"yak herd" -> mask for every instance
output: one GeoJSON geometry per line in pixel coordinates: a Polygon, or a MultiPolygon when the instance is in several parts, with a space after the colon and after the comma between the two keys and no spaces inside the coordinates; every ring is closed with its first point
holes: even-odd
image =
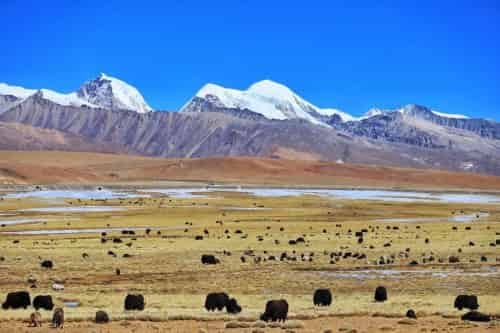
{"type": "MultiPolygon", "coordinates": [[[[37,295],[32,302],[29,293],[25,291],[7,293],[5,301],[2,305],[2,309],[27,309],[31,304],[36,311],[31,314],[30,321],[33,326],[41,326],[41,315],[38,310],[53,311],[52,322],[54,327],[64,327],[64,310],[58,307],[54,309],[54,303],[50,295],[37,295]]],[[[216,292],[207,294],[204,306],[207,311],[221,311],[225,310],[230,314],[238,314],[243,310],[235,298],[224,292],[216,292]]],[[[314,252],[298,254],[295,250],[281,253],[279,256],[269,255],[264,250],[265,257],[256,256],[252,250],[246,250],[240,258],[242,263],[252,260],[256,263],[263,261],[313,261],[315,257],[314,252]]],[[[466,309],[471,310],[462,316],[462,320],[479,321],[489,321],[491,317],[477,311],[479,307],[477,295],[460,295],[455,298],[454,307],[459,310],[466,309]]],[[[267,301],[264,311],[259,318],[264,321],[286,321],[288,316],[289,305],[286,299],[276,299],[267,301]]],[[[346,248],[341,251],[326,253],[331,265],[348,258],[358,260],[367,259],[367,254],[350,251],[346,248]]],[[[127,294],[124,301],[124,310],[129,311],[143,311],[146,306],[145,297],[140,294],[127,294]]],[[[334,300],[330,289],[317,289],[312,296],[314,306],[330,306],[334,300]]],[[[393,254],[377,258],[374,263],[380,265],[393,264],[397,258],[409,258],[410,248],[397,254],[393,254]]],[[[374,290],[374,302],[384,302],[388,300],[387,289],[383,286],[379,286],[374,290]]],[[[204,265],[212,265],[221,264],[220,260],[211,254],[203,254],[200,261],[204,265]]],[[[366,233],[377,230],[379,226],[354,232],[358,244],[362,244],[366,233]]],[[[107,313],[103,311],[97,311],[95,318],[96,323],[107,323],[110,319],[107,313]]],[[[444,262],[443,258],[438,258],[432,253],[419,259],[423,263],[436,261],[444,262]]],[[[288,241],[289,245],[307,244],[306,234],[288,241]]],[[[54,265],[51,260],[45,260],[40,263],[43,268],[52,269],[54,265]]],[[[413,309],[409,309],[405,315],[409,318],[416,319],[417,315],[413,309]]],[[[210,237],[210,233],[206,229],[203,235],[194,236],[196,240],[202,240],[206,237],[210,237]]],[[[448,263],[457,263],[461,260],[456,256],[449,256],[448,263]]],[[[119,237],[111,238],[113,243],[123,243],[119,237]]],[[[106,233],[102,233],[101,243],[107,243],[106,233]]],[[[122,235],[135,235],[134,231],[123,231],[122,235]]],[[[412,260],[409,265],[418,265],[420,261],[412,260]]],[[[234,234],[239,234],[245,237],[244,233],[240,230],[236,230],[234,234]]],[[[500,240],[496,240],[491,246],[500,245],[500,240]]],[[[383,247],[391,247],[391,242],[387,242],[383,247]]],[[[116,257],[115,252],[109,251],[109,255],[116,257]]],[[[230,252],[224,250],[224,255],[231,256],[230,252]]],[[[152,229],[146,229],[146,235],[150,234],[152,229]]],[[[263,240],[265,236],[258,236],[259,241],[263,240]]],[[[116,274],[120,276],[120,270],[116,268],[116,274]]],[[[83,258],[87,258],[88,254],[83,253],[83,258]]],[[[488,261],[483,256],[480,261],[488,261]]],[[[430,239],[425,239],[425,243],[429,243],[430,239]]],[[[468,246],[475,246],[471,241],[468,246]]],[[[275,240],[275,244],[279,244],[279,240],[275,240]]],[[[396,226],[386,228],[396,229],[396,226]]],[[[279,231],[285,231],[282,226],[279,231]]],[[[228,229],[224,234],[229,234],[228,229]]],[[[373,249],[372,244],[368,248],[373,249]]],[[[353,233],[349,229],[349,234],[353,233]]]]}
{"type": "MultiPolygon", "coordinates": [[[[230,297],[226,292],[215,292],[207,294],[204,306],[207,311],[223,311],[225,308],[228,314],[238,314],[243,310],[235,298],[230,297]]],[[[463,320],[486,322],[492,320],[490,316],[476,311],[479,307],[478,299],[476,295],[458,295],[454,302],[454,307],[459,310],[466,309],[471,310],[462,316],[463,320]]],[[[267,321],[278,322],[287,320],[289,308],[288,302],[284,299],[271,300],[266,303],[264,313],[261,314],[260,320],[267,321]]],[[[29,293],[25,291],[7,293],[5,302],[1,305],[4,310],[13,309],[27,309],[31,304],[31,299],[29,293]]],[[[38,295],[33,300],[33,306],[36,311],[30,315],[30,321],[31,325],[36,327],[41,326],[42,321],[40,312],[37,311],[41,309],[52,311],[54,307],[52,296],[48,295],[38,295]]],[[[145,308],[145,297],[141,294],[129,294],[125,297],[124,306],[125,311],[143,311],[145,308]]],[[[317,289],[313,295],[313,302],[315,306],[331,306],[333,298],[330,289],[317,289]]],[[[52,323],[53,327],[57,327],[62,328],[64,324],[64,310],[58,307],[53,310],[52,323]]],[[[375,291],[374,298],[374,302],[383,302],[388,300],[387,289],[383,286],[378,286],[375,291]]],[[[104,311],[97,311],[95,317],[95,323],[108,323],[110,320],[108,314],[104,311]]],[[[407,318],[417,319],[416,313],[413,309],[409,309],[406,314],[407,318]]]]}

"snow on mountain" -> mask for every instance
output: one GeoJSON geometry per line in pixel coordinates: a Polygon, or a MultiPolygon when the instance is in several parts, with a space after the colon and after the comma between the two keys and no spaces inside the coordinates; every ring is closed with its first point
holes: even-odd
{"type": "MultiPolygon", "coordinates": [[[[20,103],[25,99],[36,94],[38,96],[64,106],[84,106],[96,108],[115,109],[122,109],[135,111],[141,113],[152,111],[152,108],[145,102],[143,97],[137,89],[118,79],[101,74],[97,79],[84,83],[78,91],[66,94],[59,93],[48,89],[28,89],[21,87],[8,85],[4,83],[0,83],[0,95],[17,97],[16,104],[20,103]]],[[[14,104],[9,101],[11,108],[14,104]]]]}
{"type": "Polygon", "coordinates": [[[4,83],[0,83],[0,95],[8,95],[16,97],[20,99],[24,99],[32,95],[38,91],[34,89],[27,89],[22,87],[16,86],[8,85],[4,83]]]}
{"type": "Polygon", "coordinates": [[[35,93],[39,96],[43,98],[51,101],[57,104],[65,106],[72,106],[79,107],[84,106],[96,108],[97,106],[90,103],[85,100],[78,97],[76,93],[62,94],[51,90],[45,89],[40,89],[35,93]]]}
{"type": "Polygon", "coordinates": [[[357,121],[359,119],[345,112],[341,111],[337,109],[332,109],[326,108],[328,109],[317,109],[316,111],[322,115],[329,116],[337,115],[341,118],[343,122],[353,121],[357,121]]]}
{"type": "Polygon", "coordinates": [[[453,114],[443,113],[433,110],[430,111],[433,113],[441,117],[456,119],[470,119],[470,117],[464,115],[458,114],[453,114]]]}
{"type": "Polygon", "coordinates": [[[45,89],[28,89],[21,87],[17,86],[13,86],[2,83],[0,83],[0,95],[12,96],[16,97],[19,101],[18,103],[27,98],[31,96],[36,95],[43,98],[51,101],[57,104],[68,106],[75,106],[79,107],[83,105],[91,107],[96,107],[88,102],[77,97],[76,93],[64,94],[59,93],[51,90],[45,89]]]}
{"type": "Polygon", "coordinates": [[[444,113],[428,109],[424,107],[413,104],[409,104],[397,109],[386,109],[372,108],[361,117],[360,116],[359,120],[366,119],[376,116],[390,113],[394,112],[398,112],[402,114],[411,114],[417,112],[419,110],[423,110],[428,111],[437,116],[445,118],[456,119],[471,119],[465,115],[457,114],[452,114],[444,113]]]}
{"type": "MultiPolygon", "coordinates": [[[[218,106],[229,108],[246,109],[260,114],[269,119],[303,119],[315,124],[328,126],[322,118],[338,114],[344,122],[355,118],[345,113],[335,109],[321,109],[306,101],[284,85],[268,80],[264,80],[253,84],[246,90],[244,91],[222,87],[214,84],[206,84],[196,95],[196,97],[208,100],[218,106]]],[[[181,111],[190,111],[189,106],[192,100],[181,109],[181,111]]]]}
{"type": "Polygon", "coordinates": [[[361,120],[370,118],[376,116],[386,114],[392,112],[396,111],[395,110],[385,109],[376,108],[372,108],[369,110],[359,118],[357,119],[361,120]]]}
{"type": "Polygon", "coordinates": [[[102,73],[99,77],[94,80],[84,83],[77,92],[77,96],[91,103],[104,108],[111,109],[122,109],[135,111],[139,113],[145,113],[153,110],[145,101],[143,97],[136,88],[116,78],[114,78],[102,73]]]}

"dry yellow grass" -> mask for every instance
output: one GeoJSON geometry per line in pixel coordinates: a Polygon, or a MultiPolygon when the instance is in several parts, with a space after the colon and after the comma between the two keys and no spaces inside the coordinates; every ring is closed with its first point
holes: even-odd
{"type": "MultiPolygon", "coordinates": [[[[0,231],[114,227],[120,230],[134,227],[171,228],[148,236],[140,230],[134,235],[121,235],[119,231],[108,233],[108,238],[115,236],[123,239],[123,243],[102,242],[99,234],[17,236],[0,234],[0,255],[6,258],[0,264],[0,299],[12,290],[29,290],[32,295],[52,294],[60,306],[64,300],[80,300],[79,308],[65,308],[69,322],[89,321],[100,308],[108,311],[114,320],[148,320],[154,322],[179,319],[178,330],[201,327],[206,320],[221,328],[221,322],[239,319],[256,320],[268,299],[284,297],[290,302],[290,318],[305,321],[305,331],[317,329],[319,321],[313,318],[335,315],[369,316],[367,322],[373,323],[372,314],[402,317],[408,308],[413,308],[421,317],[436,314],[458,317],[461,313],[453,308],[454,296],[463,293],[473,293],[479,296],[482,311],[500,315],[500,280],[498,275],[468,275],[492,267],[498,271],[499,247],[490,246],[500,231],[500,207],[496,205],[426,203],[401,203],[337,200],[312,196],[277,198],[253,197],[245,193],[212,193],[209,198],[173,199],[157,196],[153,198],[99,201],[8,199],[0,201],[0,212],[17,214],[18,218],[44,217],[51,221],[2,227],[0,231]],[[244,310],[237,317],[222,313],[207,313],[203,308],[205,294],[220,290],[236,297],[244,310]],[[466,275],[404,274],[397,278],[388,278],[381,275],[363,280],[340,277],[336,274],[349,270],[383,269],[447,272],[461,271],[466,275]],[[85,205],[122,206],[125,211],[75,214],[61,213],[18,212],[20,208],[85,205]],[[146,296],[146,311],[139,313],[123,312],[123,299],[128,292],[140,292],[146,296]],[[247,255],[247,263],[241,263],[240,256],[250,249],[263,258],[296,251],[297,262],[255,262],[247,255]],[[311,297],[316,288],[330,288],[334,295],[333,306],[326,308],[314,308],[311,297]],[[368,255],[364,260],[344,259],[332,265],[327,251],[359,252],[368,255]],[[452,214],[486,212],[488,216],[467,224],[446,221],[452,214]],[[386,223],[379,220],[411,217],[440,217],[443,221],[432,223],[386,223]],[[389,302],[373,303],[373,291],[380,283],[388,288],[389,302]],[[216,254],[223,262],[216,266],[205,266],[200,263],[200,256],[205,253],[216,254]],[[396,256],[395,264],[382,267],[373,263],[379,256],[396,256]],[[362,244],[358,244],[354,232],[371,226],[374,230],[367,233],[362,244]],[[444,263],[421,264],[423,254],[444,259],[444,263]],[[39,264],[42,259],[52,259],[55,265],[53,270],[42,269],[39,264]],[[51,291],[53,281],[65,283],[64,292],[51,291]],[[446,259],[451,255],[459,255],[461,264],[449,265],[446,259]],[[287,241],[303,236],[307,244],[289,245],[287,241]],[[309,257],[312,251],[315,257],[312,262],[299,260],[302,253],[309,257]],[[37,289],[30,289],[29,276],[36,278],[37,289]],[[408,258],[400,256],[407,248],[412,249],[408,258]],[[247,208],[258,207],[262,210],[233,210],[242,207],[247,208]],[[414,259],[420,261],[418,266],[407,265],[414,259]],[[204,240],[194,240],[195,235],[204,235],[204,240]],[[486,263],[480,261],[481,255],[489,258],[486,263]],[[224,256],[223,250],[231,251],[231,256],[224,256]],[[121,269],[121,275],[115,275],[115,268],[121,269]],[[111,249],[118,257],[107,254],[111,249]]],[[[18,321],[27,318],[29,311],[0,311],[0,319],[10,320],[1,327],[16,327],[18,321]]],[[[76,332],[87,324],[74,323],[70,327],[76,332]]],[[[106,329],[119,331],[118,323],[106,329]]],[[[401,326],[394,320],[390,323],[398,330],[401,326]]],[[[167,331],[170,324],[157,323],[167,331]]],[[[44,319],[51,314],[43,312],[44,319]]]]}

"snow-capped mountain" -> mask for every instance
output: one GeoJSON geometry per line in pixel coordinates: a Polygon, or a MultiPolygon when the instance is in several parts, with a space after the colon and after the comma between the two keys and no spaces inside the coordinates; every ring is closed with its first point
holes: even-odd
{"type": "Polygon", "coordinates": [[[143,97],[136,88],[116,78],[113,78],[103,73],[94,80],[84,83],[76,93],[78,97],[100,107],[108,109],[118,109],[131,110],[140,113],[145,113],[153,110],[145,101],[143,97]]]}
{"type": "Polygon", "coordinates": [[[85,100],[78,97],[76,93],[63,94],[47,89],[28,89],[17,86],[11,86],[0,82],[0,99],[0,112],[4,111],[20,103],[30,97],[36,95],[36,96],[53,102],[63,106],[70,106],[79,107],[83,106],[92,107],[98,107],[85,100]]]}
{"type": "MultiPolygon", "coordinates": [[[[396,112],[415,116],[423,108],[410,104],[397,109],[390,109],[372,108],[360,117],[356,117],[334,108],[320,108],[302,98],[286,86],[269,80],[264,80],[253,84],[246,90],[232,89],[209,83],[202,87],[198,92],[181,110],[185,112],[203,112],[234,109],[233,113],[241,115],[241,111],[249,111],[263,116],[268,119],[284,120],[289,119],[302,119],[318,125],[331,126],[337,122],[347,122],[360,121],[381,115],[385,115],[396,112]]],[[[469,119],[465,115],[443,113],[425,108],[429,112],[438,117],[452,119],[469,119]]]]}
{"type": "Polygon", "coordinates": [[[372,108],[362,116],[356,119],[358,120],[369,119],[369,118],[381,115],[386,115],[394,112],[398,112],[404,115],[418,115],[419,113],[426,112],[442,118],[455,119],[470,119],[469,117],[464,115],[458,114],[454,114],[444,113],[433,110],[414,104],[409,104],[397,109],[388,109],[372,108]]]}
{"type": "Polygon", "coordinates": [[[39,98],[43,98],[59,105],[65,106],[99,108],[115,110],[129,110],[141,113],[152,111],[152,109],[145,101],[143,97],[136,88],[118,79],[101,74],[98,78],[83,84],[78,91],[66,94],[47,89],[28,89],[21,87],[0,83],[0,113],[20,103],[30,97],[35,95],[39,98]]]}
{"type": "Polygon", "coordinates": [[[257,113],[269,119],[276,119],[280,120],[291,119],[302,119],[310,122],[314,124],[328,126],[328,119],[336,115],[343,121],[349,121],[355,118],[343,112],[336,109],[322,109],[310,103],[299,96],[286,86],[269,80],[264,80],[253,84],[246,90],[243,91],[224,87],[210,83],[205,85],[181,110],[185,112],[203,112],[204,108],[200,108],[200,103],[204,103],[208,102],[213,106],[224,108],[247,110],[257,113]]]}
{"type": "Polygon", "coordinates": [[[34,94],[38,90],[34,89],[27,89],[22,87],[10,85],[4,83],[0,83],[0,95],[11,96],[13,96],[19,99],[23,99],[28,97],[34,94]]]}

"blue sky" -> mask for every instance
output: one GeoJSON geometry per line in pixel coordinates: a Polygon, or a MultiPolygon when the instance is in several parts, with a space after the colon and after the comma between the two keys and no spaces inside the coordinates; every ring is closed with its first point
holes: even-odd
{"type": "Polygon", "coordinates": [[[439,111],[499,119],[500,106],[500,1],[495,1],[259,1],[132,1],[122,0],[30,1],[0,0],[0,17],[4,31],[0,35],[0,81],[32,88],[42,87],[67,92],[77,89],[82,82],[94,78],[101,72],[120,78],[136,86],[154,108],[177,110],[207,81],[242,90],[260,79],[270,79],[287,85],[306,99],[321,107],[336,107],[358,116],[373,106],[390,108],[409,103],[423,104],[439,111]]]}

